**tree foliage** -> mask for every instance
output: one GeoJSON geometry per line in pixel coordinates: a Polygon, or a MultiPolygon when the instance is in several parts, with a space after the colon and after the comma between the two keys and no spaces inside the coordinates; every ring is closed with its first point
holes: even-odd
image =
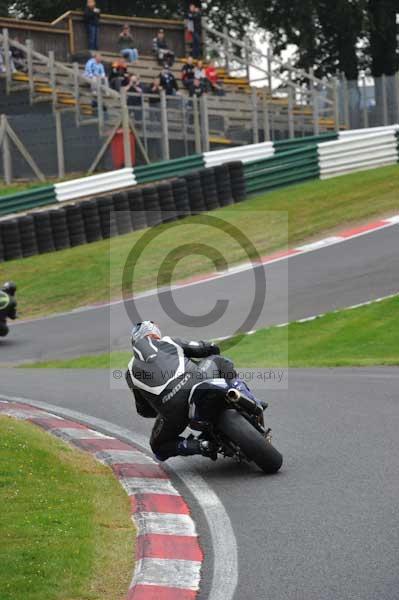
{"type": "MultiPolygon", "coordinates": [[[[233,35],[241,39],[251,23],[269,33],[276,54],[293,44],[298,48],[295,59],[297,65],[306,69],[313,68],[318,76],[344,72],[348,79],[356,79],[359,69],[366,65],[370,66],[374,75],[393,74],[398,68],[396,11],[399,12],[399,0],[312,0],[248,0],[244,3],[240,0],[208,0],[205,11],[214,26],[220,29],[226,24],[233,35]]],[[[168,18],[181,17],[187,8],[188,0],[137,0],[130,2],[123,0],[97,0],[100,8],[105,12],[133,16],[168,18]]],[[[10,3],[0,0],[0,14],[5,15],[10,8],[18,16],[51,22],[66,10],[83,8],[84,0],[16,0],[10,3]]]]}

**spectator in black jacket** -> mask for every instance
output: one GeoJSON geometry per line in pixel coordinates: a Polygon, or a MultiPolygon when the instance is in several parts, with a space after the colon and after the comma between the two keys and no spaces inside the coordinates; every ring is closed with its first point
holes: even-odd
{"type": "Polygon", "coordinates": [[[167,95],[176,95],[178,88],[178,84],[173,74],[168,67],[165,67],[160,75],[160,85],[163,89],[167,95]]]}
{"type": "Polygon", "coordinates": [[[201,58],[202,27],[202,15],[200,7],[195,5],[194,3],[190,3],[189,8],[186,19],[187,27],[187,31],[191,34],[192,40],[192,54],[195,59],[201,58]]]}
{"type": "Polygon", "coordinates": [[[189,56],[186,63],[183,66],[181,70],[181,79],[183,85],[188,91],[193,82],[194,78],[195,66],[193,62],[193,57],[189,56]]]}
{"type": "Polygon", "coordinates": [[[96,7],[96,3],[95,0],[87,0],[87,4],[84,11],[84,20],[86,28],[88,39],[88,49],[94,51],[98,50],[98,37],[100,14],[100,9],[96,7]]]}
{"type": "Polygon", "coordinates": [[[199,98],[203,95],[205,91],[200,79],[195,77],[189,89],[189,96],[191,97],[195,97],[199,98]]]}
{"type": "Polygon", "coordinates": [[[174,53],[168,46],[165,37],[164,30],[160,29],[157,34],[157,35],[153,40],[153,52],[156,57],[158,61],[159,65],[172,67],[174,62],[175,57],[174,53]]]}

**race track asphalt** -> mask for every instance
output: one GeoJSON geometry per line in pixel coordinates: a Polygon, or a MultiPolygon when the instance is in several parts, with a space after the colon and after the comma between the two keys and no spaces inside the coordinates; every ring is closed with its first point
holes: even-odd
{"type": "MultiPolygon", "coordinates": [[[[275,445],[283,453],[285,461],[281,473],[268,478],[254,468],[222,460],[213,463],[200,458],[171,460],[172,473],[178,487],[183,485],[179,478],[190,472],[198,473],[219,497],[231,520],[238,547],[238,584],[233,600],[399,600],[399,503],[399,368],[370,369],[290,370],[288,385],[258,391],[258,395],[269,400],[268,422],[273,428],[275,445]]],[[[399,290],[398,225],[265,267],[268,287],[266,303],[252,328],[302,318],[388,295],[399,290]]],[[[148,435],[152,424],[136,415],[129,392],[122,386],[112,390],[110,373],[106,370],[56,370],[0,369],[0,394],[24,397],[79,411],[128,429],[135,434],[148,435]]],[[[110,309],[103,307],[18,325],[12,328],[10,337],[0,343],[0,364],[64,357],[128,348],[129,318],[123,305],[117,304],[110,309]]],[[[228,298],[231,302],[225,316],[215,323],[198,328],[176,324],[165,312],[155,294],[136,300],[136,307],[143,317],[156,319],[169,334],[198,338],[218,337],[233,333],[254,298],[253,273],[247,271],[174,291],[175,302],[197,316],[213,307],[217,299],[228,298]]],[[[209,531],[201,506],[191,497],[191,505],[205,551],[206,558],[199,600],[208,600],[212,569],[212,550],[209,531]]]]}
{"type": "MultiPolygon", "coordinates": [[[[161,306],[160,299],[165,299],[165,294],[144,296],[126,305],[129,310],[135,307],[138,320],[149,318],[159,322],[163,330],[173,335],[196,339],[207,339],[231,335],[240,327],[254,304],[259,310],[259,316],[246,326],[246,330],[303,318],[377,298],[399,291],[399,224],[342,243],[258,268],[266,272],[267,290],[266,299],[255,291],[254,274],[251,270],[175,290],[172,295],[178,307],[192,315],[198,316],[209,312],[219,299],[228,299],[229,305],[224,316],[216,321],[196,327],[189,317],[186,324],[179,324],[171,314],[170,301],[166,310],[161,306]]],[[[120,303],[110,307],[99,307],[46,319],[16,324],[9,337],[0,341],[0,364],[61,358],[128,348],[131,322],[125,306],[120,303]]],[[[23,295],[20,304],[23,311],[23,295]]]]}
{"type": "MultiPolygon", "coordinates": [[[[275,476],[264,476],[254,468],[221,459],[214,463],[198,458],[170,461],[178,477],[185,471],[194,471],[200,474],[218,495],[230,516],[238,546],[238,586],[233,600],[399,600],[399,531],[398,527],[399,469],[399,368],[366,369],[290,370],[289,390],[258,392],[269,399],[269,422],[273,429],[275,445],[283,452],[285,461],[281,472],[275,476]]],[[[140,434],[148,434],[151,423],[136,416],[129,393],[109,389],[109,372],[97,370],[54,370],[48,371],[1,369],[0,373],[1,393],[21,396],[50,403],[101,418],[140,434]]],[[[207,600],[212,566],[211,549],[208,544],[208,535],[201,509],[192,502],[193,511],[207,556],[199,600],[207,600]]]]}

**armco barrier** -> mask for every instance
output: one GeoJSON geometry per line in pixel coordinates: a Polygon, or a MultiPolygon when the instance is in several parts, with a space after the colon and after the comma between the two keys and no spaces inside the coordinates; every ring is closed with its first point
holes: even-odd
{"type": "Polygon", "coordinates": [[[28,224],[26,216],[0,221],[0,260],[11,260],[15,258],[58,250],[120,235],[131,231],[177,219],[188,214],[196,214],[208,209],[205,198],[208,189],[212,189],[216,196],[213,200],[216,208],[242,199],[243,187],[243,165],[238,160],[233,163],[219,166],[211,170],[212,186],[208,188],[208,180],[200,170],[186,175],[182,178],[131,188],[126,192],[117,192],[111,196],[103,196],[53,209],[31,213],[28,224]],[[126,222],[126,211],[130,211],[129,220],[126,222]],[[24,231],[25,238],[20,237],[24,231]]]}
{"type": "Polygon", "coordinates": [[[278,154],[271,158],[255,161],[244,165],[244,172],[247,192],[251,193],[256,192],[263,191],[319,177],[319,167],[317,145],[304,146],[305,147],[278,154]]]}
{"type": "Polygon", "coordinates": [[[227,162],[239,160],[243,163],[245,163],[256,160],[260,158],[266,158],[274,155],[275,150],[273,142],[264,142],[262,143],[254,144],[207,152],[203,154],[206,167],[211,167],[227,163],[227,162]]]}
{"type": "Polygon", "coordinates": [[[329,133],[324,133],[317,136],[310,136],[299,138],[287,139],[274,142],[274,148],[276,153],[279,153],[301,148],[307,146],[311,144],[315,144],[324,143],[329,141],[333,141],[339,139],[339,134],[335,132],[329,133]]]}
{"type": "Polygon", "coordinates": [[[102,193],[136,185],[136,180],[132,168],[125,168],[118,170],[100,174],[55,184],[55,192],[57,201],[73,200],[87,196],[91,196],[102,193]]]}
{"type": "Polygon", "coordinates": [[[193,155],[187,157],[140,166],[134,168],[134,173],[137,183],[150,183],[158,180],[167,179],[175,177],[179,177],[185,174],[195,171],[204,166],[204,160],[202,155],[193,155]]]}
{"type": "Polygon", "coordinates": [[[387,165],[398,163],[398,146],[396,132],[393,128],[392,130],[383,130],[378,133],[374,133],[357,138],[347,137],[341,140],[321,145],[318,150],[319,154],[320,174],[321,179],[325,179],[354,172],[387,165]]]}
{"type": "Polygon", "coordinates": [[[56,202],[55,189],[53,185],[30,189],[26,191],[6,196],[0,196],[0,215],[4,215],[14,213],[25,211],[34,208],[51,204],[56,202]]]}

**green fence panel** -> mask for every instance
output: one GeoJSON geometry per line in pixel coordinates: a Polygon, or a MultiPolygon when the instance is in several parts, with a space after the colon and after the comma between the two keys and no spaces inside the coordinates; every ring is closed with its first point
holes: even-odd
{"type": "Polygon", "coordinates": [[[0,196],[0,215],[4,215],[27,210],[37,207],[48,205],[56,202],[55,187],[52,185],[43,187],[35,188],[22,192],[11,195],[4,196],[0,196]]]}
{"type": "Polygon", "coordinates": [[[308,136],[301,138],[296,138],[278,141],[274,142],[274,146],[276,153],[283,152],[290,149],[299,148],[306,145],[313,144],[323,143],[324,142],[338,140],[339,138],[339,134],[335,132],[328,132],[315,136],[308,136]]]}

